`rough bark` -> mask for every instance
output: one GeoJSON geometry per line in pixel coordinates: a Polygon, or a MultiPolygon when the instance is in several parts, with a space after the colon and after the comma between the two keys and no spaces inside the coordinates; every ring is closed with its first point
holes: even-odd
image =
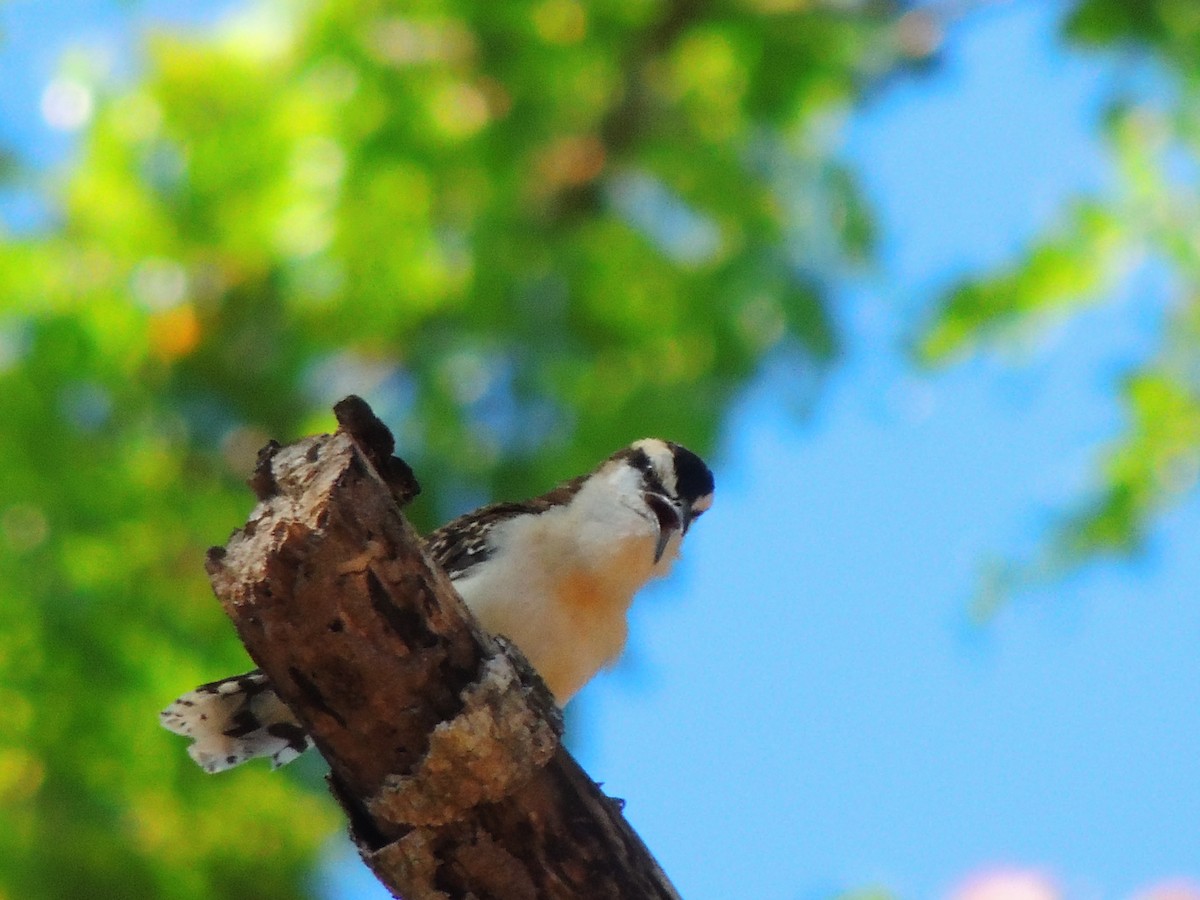
{"type": "Polygon", "coordinates": [[[394,894],[412,900],[456,898],[677,898],[676,892],[620,812],[620,802],[606,797],[559,744],[561,717],[548,691],[514,646],[481,632],[444,573],[427,556],[399,507],[420,490],[406,464],[392,456],[392,436],[360,399],[350,398],[336,406],[340,431],[264,450],[251,483],[261,502],[224,548],[210,550],[208,569],[213,587],[253,659],[267,674],[330,764],[330,787],[350,818],[351,834],[367,864],[394,894]]]}

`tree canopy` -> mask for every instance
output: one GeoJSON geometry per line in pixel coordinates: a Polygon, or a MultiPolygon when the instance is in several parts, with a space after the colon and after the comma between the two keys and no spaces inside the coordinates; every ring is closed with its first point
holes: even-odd
{"type": "MultiPolygon", "coordinates": [[[[950,288],[938,303],[918,345],[918,359],[935,366],[1075,315],[1095,304],[1114,301],[1139,272],[1154,271],[1168,286],[1158,353],[1126,374],[1119,394],[1128,419],[1125,432],[1104,454],[1096,493],[1065,513],[1038,558],[1014,566],[1013,577],[1051,575],[1101,555],[1126,555],[1142,546],[1155,516],[1193,488],[1200,470],[1200,352],[1200,247],[1195,240],[1200,228],[1200,115],[1200,7],[1185,0],[1148,0],[1131,4],[1117,0],[1088,0],[1073,5],[1064,21],[1064,38],[1082,53],[1119,55],[1129,61],[1128,77],[1118,81],[1107,100],[1102,130],[1113,161],[1115,187],[1101,195],[1080,197],[1061,214],[1059,223],[999,271],[972,275],[950,288]]],[[[1141,297],[1152,306],[1162,299],[1141,297]]]]}

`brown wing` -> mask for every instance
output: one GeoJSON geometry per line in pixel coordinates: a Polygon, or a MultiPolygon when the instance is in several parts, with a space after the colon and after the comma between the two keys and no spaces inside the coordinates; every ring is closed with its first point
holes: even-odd
{"type": "Polygon", "coordinates": [[[498,503],[485,506],[456,518],[430,534],[426,539],[426,549],[453,580],[463,577],[476,565],[489,559],[496,550],[489,537],[497,524],[521,515],[536,515],[556,506],[564,505],[578,492],[587,476],[580,476],[556,487],[545,494],[523,501],[498,503]]]}

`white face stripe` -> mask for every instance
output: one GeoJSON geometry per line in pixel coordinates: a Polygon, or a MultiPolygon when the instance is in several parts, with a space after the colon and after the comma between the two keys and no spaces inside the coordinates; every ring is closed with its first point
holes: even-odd
{"type": "Polygon", "coordinates": [[[674,456],[670,448],[665,441],[655,438],[647,438],[635,442],[632,447],[645,453],[667,492],[673,497],[677,496],[677,478],[674,461],[674,456]]]}

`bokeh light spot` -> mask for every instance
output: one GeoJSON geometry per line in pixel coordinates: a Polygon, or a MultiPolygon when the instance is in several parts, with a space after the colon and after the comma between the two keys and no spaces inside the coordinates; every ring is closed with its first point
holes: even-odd
{"type": "Polygon", "coordinates": [[[182,265],[173,260],[161,258],[150,258],[143,261],[134,269],[131,279],[131,287],[134,297],[143,308],[150,311],[164,311],[180,305],[185,299],[188,285],[186,273],[182,265]]]}
{"type": "Polygon", "coordinates": [[[43,118],[50,127],[64,131],[73,131],[83,126],[91,119],[94,109],[94,96],[91,87],[77,79],[65,76],[61,76],[53,80],[47,85],[42,94],[40,107],[43,118]]]}
{"type": "Polygon", "coordinates": [[[577,0],[546,0],[534,9],[532,16],[535,29],[540,37],[548,43],[567,45],[579,42],[586,36],[588,24],[586,10],[577,0]]]}
{"type": "Polygon", "coordinates": [[[167,361],[189,354],[199,343],[202,330],[199,319],[191,304],[185,304],[177,308],[154,314],[149,320],[149,339],[151,348],[159,358],[167,361]]]}
{"type": "Polygon", "coordinates": [[[431,110],[432,118],[439,129],[448,136],[459,138],[471,136],[481,130],[488,122],[490,115],[486,94],[475,86],[464,82],[454,82],[445,85],[435,92],[431,110]]]}
{"type": "Polygon", "coordinates": [[[47,517],[41,508],[31,504],[22,503],[9,506],[0,516],[0,528],[8,545],[14,552],[21,553],[30,551],[44,543],[50,532],[47,517]]]}
{"type": "Polygon", "coordinates": [[[979,872],[971,876],[950,894],[952,900],[1062,900],[1062,895],[1054,881],[1046,874],[1040,871],[1011,868],[998,868],[979,872]]]}

